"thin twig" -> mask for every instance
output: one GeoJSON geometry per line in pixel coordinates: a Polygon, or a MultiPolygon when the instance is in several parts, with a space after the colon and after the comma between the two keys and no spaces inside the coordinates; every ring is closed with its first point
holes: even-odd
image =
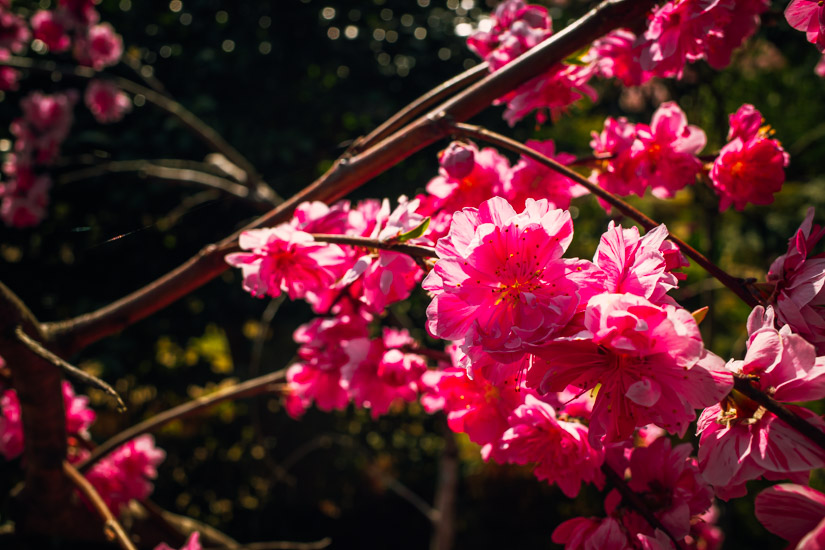
{"type": "MultiPolygon", "coordinates": [[[[479,126],[457,123],[453,123],[454,133],[463,137],[468,137],[486,141],[531,158],[582,186],[624,214],[640,224],[645,230],[649,231],[660,225],[658,223],[625,201],[596,185],[580,174],[552,159],[512,139],[479,126]]],[[[668,239],[677,244],[682,252],[693,260],[730,289],[747,304],[751,307],[759,305],[753,294],[748,290],[743,280],[732,276],[712,262],[684,241],[669,232],[668,239]]]]}
{"type": "Polygon", "coordinates": [[[639,494],[638,494],[629,487],[622,476],[606,463],[604,463],[601,468],[603,472],[612,484],[619,492],[628,505],[641,515],[650,526],[663,532],[674,544],[677,549],[683,548],[683,546],[652,512],[639,494]]]}
{"type": "Polygon", "coordinates": [[[66,475],[89,501],[95,510],[104,521],[104,532],[109,540],[114,540],[125,550],[136,550],[136,548],[128,536],[123,528],[113,515],[94,487],[82,476],[78,470],[67,462],[64,462],[63,465],[66,475]]]}
{"type": "Polygon", "coordinates": [[[438,519],[434,523],[434,529],[431,539],[430,550],[451,550],[453,546],[455,537],[456,504],[459,476],[459,465],[458,450],[455,435],[447,424],[443,414],[440,418],[444,441],[444,446],[439,461],[439,468],[435,496],[435,507],[438,519]]]}
{"type": "Polygon", "coordinates": [[[339,244],[397,252],[406,254],[413,257],[426,258],[435,258],[437,255],[434,248],[420,245],[413,245],[401,243],[394,243],[363,237],[345,235],[329,234],[312,234],[314,241],[335,244],[339,244]]]}
{"type": "Polygon", "coordinates": [[[26,334],[20,325],[15,330],[16,337],[36,354],[42,358],[48,361],[68,374],[92,386],[99,388],[116,401],[118,411],[123,412],[127,410],[127,407],[117,392],[106,382],[78,368],[51,352],[26,334]]]}
{"type": "Polygon", "coordinates": [[[748,375],[738,374],[734,374],[734,390],[738,391],[763,407],[778,418],[797,431],[806,437],[825,451],[825,433],[815,426],[799,416],[758,388],[751,384],[753,377],[748,375]]]}
{"type": "Polygon", "coordinates": [[[123,77],[100,74],[92,68],[74,65],[64,65],[49,61],[36,61],[30,58],[13,56],[0,61],[0,66],[8,66],[50,74],[55,72],[65,75],[85,79],[101,78],[110,81],[123,90],[143,97],[149,102],[174,117],[209,147],[214,151],[219,152],[247,173],[247,184],[266,200],[275,205],[284,201],[274,190],[263,182],[252,164],[236,149],[225,140],[215,129],[208,125],[181,104],[167,96],[123,77]]]}
{"type": "Polygon", "coordinates": [[[270,373],[189,401],[158,414],[117,434],[99,446],[83,461],[77,465],[78,470],[85,472],[95,463],[114,449],[138,436],[152,431],[174,420],[191,416],[204,410],[220,402],[254,396],[271,390],[273,385],[283,380],[286,373],[285,369],[270,373]]]}

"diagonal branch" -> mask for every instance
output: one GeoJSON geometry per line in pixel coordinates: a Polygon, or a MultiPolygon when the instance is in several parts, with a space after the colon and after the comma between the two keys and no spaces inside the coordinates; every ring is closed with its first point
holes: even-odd
{"type": "Polygon", "coordinates": [[[121,445],[141,435],[155,430],[171,421],[191,416],[224,401],[249,397],[272,391],[272,386],[284,380],[287,370],[279,370],[189,401],[167,410],[117,434],[93,450],[86,459],[78,463],[77,468],[80,472],[85,472],[96,462],[121,445]]]}
{"type": "Polygon", "coordinates": [[[519,85],[540,74],[611,30],[626,26],[645,14],[653,4],[654,0],[606,0],[580,19],[507,65],[476,83],[361,154],[338,159],[328,172],[306,188],[246,227],[218,243],[207,246],[187,262],[141,289],[94,312],[66,321],[44,324],[43,329],[67,353],[75,352],[100,339],[117,332],[163,308],[224,272],[228,268],[223,258],[227,253],[237,251],[237,238],[243,230],[275,225],[288,220],[296,206],[304,201],[315,200],[331,204],[421,149],[450,134],[453,129],[447,120],[465,120],[482,111],[495,100],[519,85]]]}
{"type": "Polygon", "coordinates": [[[64,471],[67,476],[90,502],[92,506],[104,521],[104,532],[109,540],[116,541],[123,550],[136,550],[136,548],[128,536],[123,528],[113,515],[94,487],[72,466],[67,462],[63,462],[64,471]]]}
{"type": "MultiPolygon", "coordinates": [[[[456,135],[478,139],[507,149],[531,158],[584,187],[592,193],[644,227],[648,231],[658,227],[658,223],[625,201],[600,187],[578,173],[552,159],[547,157],[519,142],[481,127],[456,122],[453,126],[456,135]]],[[[752,308],[759,304],[753,295],[747,288],[744,280],[735,278],[709,260],[703,255],[684,241],[669,232],[668,239],[678,245],[683,252],[732,291],[752,308]]]]}
{"type": "Polygon", "coordinates": [[[437,257],[435,249],[427,246],[388,242],[365,237],[333,234],[311,234],[315,241],[333,244],[339,244],[404,253],[415,258],[433,258],[437,257]]]}

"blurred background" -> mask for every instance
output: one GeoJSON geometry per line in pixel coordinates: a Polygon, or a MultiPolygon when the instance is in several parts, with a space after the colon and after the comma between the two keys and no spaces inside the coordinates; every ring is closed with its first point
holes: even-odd
{"type": "MultiPolygon", "coordinates": [[[[155,2],[104,0],[97,8],[121,35],[133,69],[122,63],[110,71],[131,79],[156,78],[171,96],[195,113],[244,154],[281,196],[288,197],[322,174],[356,136],[364,135],[412,99],[478,62],[464,45],[465,37],[496,2],[479,0],[297,0],[226,2],[214,0],[155,2]]],[[[171,424],[155,435],[166,456],[151,500],[168,510],[195,518],[242,541],[333,539],[333,548],[418,549],[428,547],[432,529],[416,498],[432,504],[443,443],[443,419],[426,415],[417,404],[399,407],[377,421],[360,409],[328,414],[311,409],[301,421],[290,420],[276,396],[222,404],[203,416],[171,424]]],[[[178,123],[138,96],[132,113],[112,126],[98,126],[85,108],[75,108],[75,124],[55,169],[48,219],[32,230],[0,229],[0,279],[23,298],[41,321],[61,320],[95,309],[169,272],[204,246],[230,234],[260,213],[253,205],[202,189],[154,181],[132,174],[107,174],[76,180],[77,169],[117,159],[202,159],[210,152],[178,123]]],[[[818,206],[817,222],[825,220],[825,187],[821,167],[825,152],[825,110],[821,79],[812,72],[820,54],[782,18],[783,3],[775,3],[759,30],[722,73],[701,63],[687,67],[682,81],[657,81],[638,89],[623,89],[613,81],[596,81],[600,101],[582,101],[556,123],[537,129],[531,116],[510,130],[501,118],[502,107],[492,107],[473,121],[520,139],[555,139],[557,150],[589,156],[590,131],[599,131],[608,114],[646,123],[659,103],[673,98],[708,135],[707,155],[725,143],[727,116],[744,103],[754,103],[791,155],[785,187],[773,205],[718,214],[711,191],[697,185],[668,202],[646,199],[632,201],[736,276],[763,279],[771,260],[783,252],[809,206],[818,206]]],[[[293,330],[311,317],[308,305],[286,301],[270,321],[267,300],[254,299],[241,289],[239,273],[231,271],[157,314],[83,351],[73,362],[110,382],[128,400],[129,412],[119,415],[98,392],[88,390],[99,416],[92,434],[97,442],[149,416],[230,383],[287,366],[294,355],[293,330]]],[[[602,496],[590,486],[571,502],[556,489],[534,479],[529,468],[483,463],[475,445],[458,435],[460,478],[456,509],[456,548],[553,548],[549,534],[564,518],[602,514],[602,496]]],[[[712,306],[702,327],[708,347],[726,359],[744,356],[746,305],[698,268],[688,268],[689,278],[674,295],[687,309],[712,306]]],[[[417,154],[360,189],[352,198],[415,195],[436,174],[443,141],[417,154]]],[[[725,548],[782,548],[785,543],[765,532],[752,516],[752,499],[739,499],[721,507],[720,525],[728,535],[725,548]]],[[[591,196],[574,201],[576,236],[568,255],[590,258],[609,219],[591,196]]],[[[422,339],[426,299],[421,292],[392,311],[422,339]]],[[[557,31],[586,11],[593,3],[539,1],[550,9],[557,31]]],[[[6,94],[0,104],[0,151],[10,150],[8,123],[18,115],[21,92],[6,94]]],[[[9,517],[9,490],[20,480],[19,464],[0,462],[0,522],[9,517]]],[[[32,75],[20,88],[51,92],[84,85],[67,77],[32,75]]],[[[47,8],[50,0],[43,0],[28,7],[47,8]]]]}

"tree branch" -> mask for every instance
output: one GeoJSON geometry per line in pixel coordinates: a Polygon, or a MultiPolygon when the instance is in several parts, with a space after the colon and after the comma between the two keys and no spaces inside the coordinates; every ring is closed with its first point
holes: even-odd
{"type": "MultiPolygon", "coordinates": [[[[456,123],[452,126],[456,135],[478,139],[507,149],[531,158],[564,176],[574,181],[618,210],[641,225],[645,230],[650,231],[660,224],[625,201],[596,185],[580,174],[563,165],[520,143],[507,137],[478,126],[456,123]]],[[[682,252],[693,260],[732,291],[748,305],[754,307],[759,304],[753,294],[747,288],[744,280],[735,278],[716,265],[695,249],[685,242],[669,232],[668,239],[678,245],[682,252]]]]}
{"type": "Polygon", "coordinates": [[[19,340],[25,344],[35,354],[78,379],[90,385],[97,387],[116,401],[117,407],[120,412],[124,412],[127,407],[117,392],[106,382],[92,375],[85,372],[52,353],[35,340],[27,335],[21,325],[15,329],[15,334],[19,340]]]}
{"type": "Polygon", "coordinates": [[[450,134],[452,130],[449,120],[465,120],[478,113],[504,94],[541,73],[609,31],[627,25],[646,13],[653,4],[654,0],[606,0],[583,17],[512,62],[498,70],[364,152],[353,157],[339,158],[326,173],[306,188],[246,227],[218,243],[207,246],[187,262],[157,280],[125,297],[94,312],[66,321],[46,324],[42,328],[66,351],[75,352],[154,313],[216,277],[228,268],[223,259],[227,253],[237,251],[237,237],[244,230],[275,225],[288,220],[296,206],[302,202],[314,200],[332,203],[424,147],[450,134]]]}
{"type": "Polygon", "coordinates": [[[376,249],[403,253],[415,258],[436,258],[437,255],[434,248],[427,246],[388,242],[364,237],[346,235],[330,234],[311,234],[315,241],[333,244],[339,244],[376,249]]]}
{"type": "Polygon", "coordinates": [[[109,540],[114,540],[125,550],[137,550],[131,541],[123,528],[114,516],[93,486],[72,466],[68,462],[64,462],[63,465],[66,475],[84,496],[88,499],[92,506],[104,521],[104,532],[109,540]]]}
{"type": "Polygon", "coordinates": [[[247,381],[189,401],[154,416],[117,434],[93,450],[86,459],[77,464],[77,469],[82,472],[86,472],[96,462],[121,445],[143,434],[153,431],[174,420],[189,417],[223,401],[245,398],[271,391],[271,386],[283,380],[286,373],[284,369],[255,378],[247,381]]]}

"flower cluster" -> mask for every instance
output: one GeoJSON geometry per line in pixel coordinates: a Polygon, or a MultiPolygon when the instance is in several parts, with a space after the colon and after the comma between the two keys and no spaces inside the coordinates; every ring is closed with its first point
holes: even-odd
{"type": "Polygon", "coordinates": [[[84,102],[97,121],[103,124],[118,122],[122,117],[132,109],[132,102],[126,93],[110,82],[97,79],[93,79],[89,83],[84,94],[84,102]]]}
{"type": "MultiPolygon", "coordinates": [[[[132,499],[145,499],[151,494],[153,487],[149,480],[157,476],[157,467],[165,457],[165,452],[155,447],[152,435],[142,435],[120,446],[94,464],[85,476],[115,514],[132,499]]],[[[88,397],[77,396],[69,382],[64,381],[62,386],[64,406],[66,417],[66,432],[69,438],[69,460],[76,463],[89,455],[87,448],[90,444],[88,429],[97,417],[88,406],[88,397]]],[[[7,461],[22,455],[25,446],[20,403],[15,390],[9,389],[0,394],[0,453],[7,461]]]]}

